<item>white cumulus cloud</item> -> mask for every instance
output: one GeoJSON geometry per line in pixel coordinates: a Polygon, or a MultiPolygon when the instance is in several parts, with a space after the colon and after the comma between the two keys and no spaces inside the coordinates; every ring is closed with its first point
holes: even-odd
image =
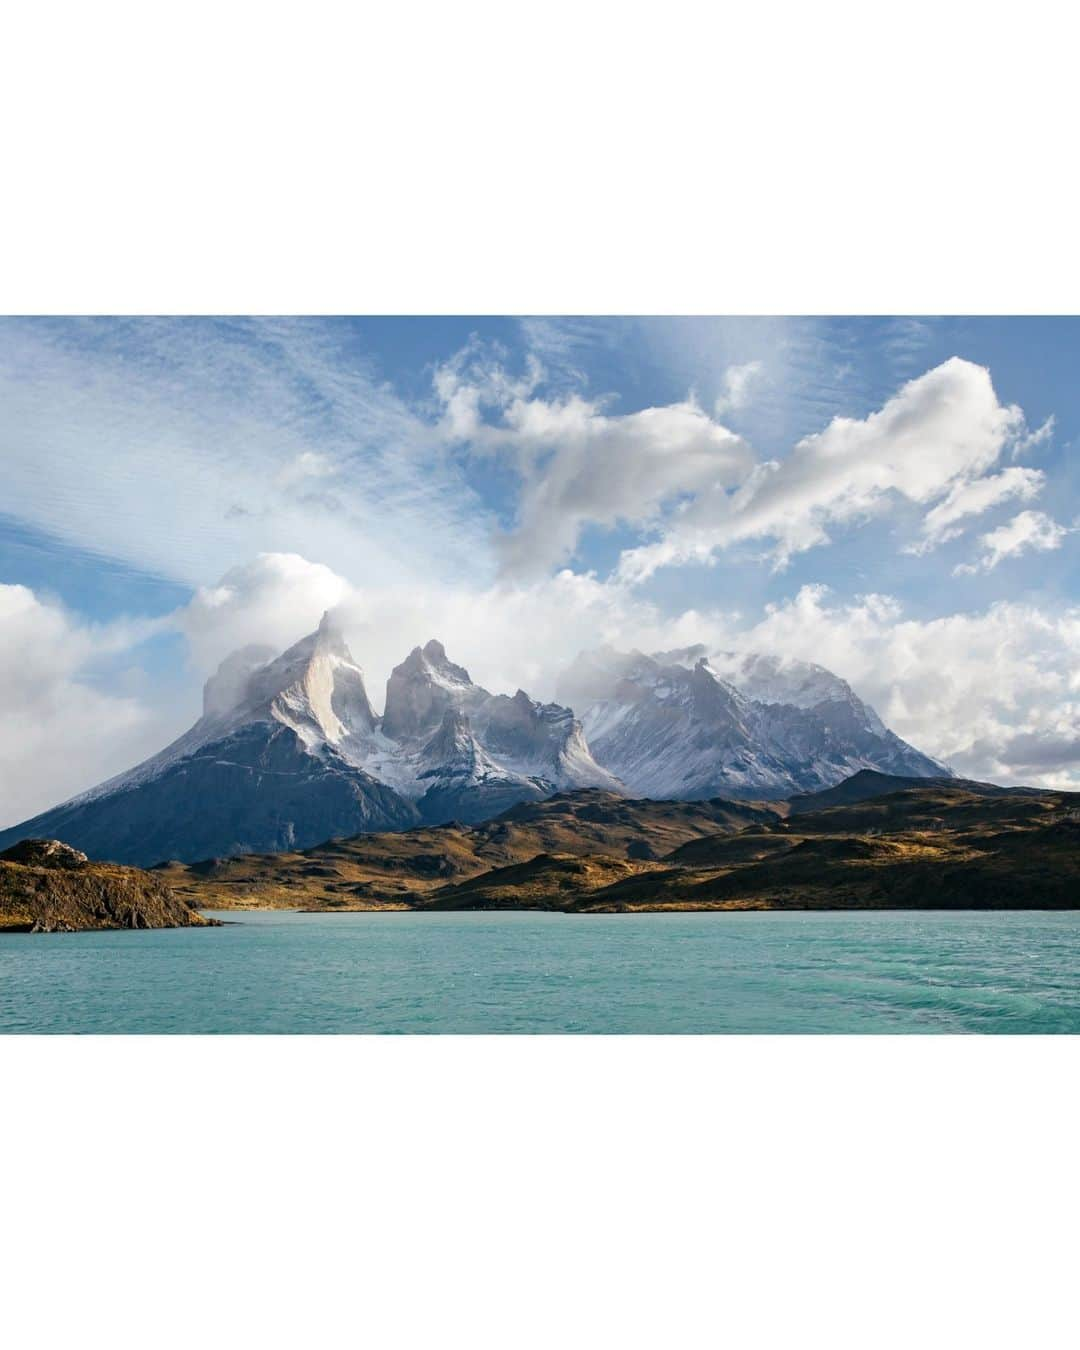
{"type": "Polygon", "coordinates": [[[740,437],[711,418],[693,399],[622,415],[606,412],[600,403],[576,395],[548,401],[534,394],[542,373],[534,362],[523,377],[513,378],[488,353],[473,346],[436,372],[435,387],[444,407],[443,434],[468,442],[474,453],[509,455],[521,478],[515,526],[499,540],[504,576],[535,577],[570,560],[587,525],[609,528],[621,522],[641,526],[660,518],[664,508],[682,495],[741,482],[753,466],[753,453],[740,437]]]}
{"type": "Polygon", "coordinates": [[[777,563],[784,564],[791,555],[828,541],[831,527],[881,514],[895,497],[925,504],[946,493],[956,482],[971,479],[990,468],[1023,425],[1021,410],[998,402],[988,370],[954,357],[904,386],[877,411],[862,419],[835,417],[822,432],[803,438],[785,460],[760,463],[735,493],[714,482],[687,504],[661,539],[625,552],[619,570],[626,580],[643,580],[660,566],[709,558],[718,550],[742,540],[769,540],[777,563]]]}
{"type": "Polygon", "coordinates": [[[1080,607],[1050,611],[1039,606],[1000,602],[979,613],[955,613],[925,622],[905,617],[901,605],[891,597],[872,594],[847,603],[832,600],[825,586],[803,586],[793,598],[770,608],[761,620],[740,633],[740,646],[818,662],[846,678],[898,734],[968,777],[1080,788],[1080,607]]]}
{"type": "Polygon", "coordinates": [[[188,638],[196,665],[204,673],[210,673],[224,657],[248,644],[264,644],[284,650],[317,626],[323,613],[341,604],[350,593],[349,583],[330,568],[292,553],[262,553],[248,563],[230,569],[217,584],[198,588],[189,604],[173,616],[173,621],[188,638]]]}
{"type": "Polygon", "coordinates": [[[907,550],[921,554],[960,535],[964,529],[956,523],[966,518],[977,516],[1010,499],[1031,500],[1041,492],[1045,484],[1045,474],[1039,470],[1009,467],[999,473],[956,483],[943,500],[927,513],[922,526],[923,538],[907,550]]]}
{"type": "Polygon", "coordinates": [[[959,564],[954,570],[957,575],[972,574],[978,571],[990,571],[1005,559],[1019,556],[1027,552],[1044,552],[1059,549],[1069,531],[1042,511],[1027,510],[1020,513],[1004,524],[980,536],[979,543],[983,551],[975,564],[959,564]]]}
{"type": "Polygon", "coordinates": [[[160,747],[160,726],[137,694],[111,683],[100,687],[90,679],[94,664],[122,654],[146,632],[125,624],[95,627],[82,624],[57,604],[42,598],[26,586],[0,584],[0,809],[0,827],[16,823],[120,771],[160,747]]]}

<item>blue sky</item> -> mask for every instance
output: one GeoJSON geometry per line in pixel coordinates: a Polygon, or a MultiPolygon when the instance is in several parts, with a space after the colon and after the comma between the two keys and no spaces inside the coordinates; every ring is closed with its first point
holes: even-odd
{"type": "Polygon", "coordinates": [[[833,666],[902,734],[966,772],[1007,780],[1077,783],[1077,564],[1080,323],[1058,318],[504,318],[8,320],[0,323],[0,426],[5,490],[0,501],[0,575],[9,637],[45,649],[32,692],[10,651],[0,679],[12,725],[6,768],[29,785],[0,804],[0,814],[41,806],[150,749],[192,719],[205,673],[240,640],[293,641],[328,603],[349,612],[376,703],[389,666],[434,630],[490,684],[550,694],[558,663],[594,638],[648,647],[673,637],[720,646],[755,645],[833,666]],[[82,747],[64,773],[33,769],[51,731],[82,747]]]}
{"type": "MultiPolygon", "coordinates": [[[[841,319],[629,319],[371,318],[327,320],[299,327],[322,334],[343,367],[354,362],[377,394],[380,384],[416,416],[433,420],[432,371],[476,338],[491,345],[509,371],[521,371],[530,353],[540,353],[552,394],[578,390],[618,415],[676,403],[692,394],[708,410],[721,394],[726,370],[757,361],[764,367],[744,406],[729,409],[722,418],[764,457],[783,458],[800,438],[821,430],[834,416],[864,417],[882,405],[902,384],[954,355],[989,368],[1000,402],[1020,406],[1031,429],[1054,417],[1054,435],[1027,461],[1047,474],[1056,511],[1068,521],[1080,513],[1080,473],[1073,451],[1080,428],[1080,397],[1076,384],[1080,321],[1054,318],[841,319]]],[[[269,379],[281,357],[258,339],[259,325],[235,321],[28,321],[9,321],[0,332],[0,360],[15,380],[32,368],[43,382],[35,420],[35,446],[48,460],[49,427],[67,420],[60,362],[49,372],[48,354],[61,352],[86,381],[94,370],[138,369],[144,387],[165,399],[172,356],[175,408],[183,411],[187,436],[214,437],[214,416],[231,425],[259,406],[258,377],[249,366],[263,352],[269,379]],[[187,332],[190,346],[236,346],[235,370],[211,375],[190,350],[163,351],[162,328],[187,332]],[[207,382],[213,388],[214,413],[197,432],[189,426],[207,382]],[[25,354],[26,335],[36,350],[25,354]]],[[[885,520],[835,531],[830,547],[801,554],[782,573],[740,558],[722,567],[691,567],[651,580],[650,593],[709,603],[721,589],[750,603],[781,599],[800,578],[859,591],[888,579],[888,589],[924,613],[945,612],[954,600],[964,603],[1052,590],[1067,597],[1076,591],[1075,550],[1065,550],[1048,570],[1045,557],[1030,553],[989,575],[942,583],[942,562],[962,561],[971,541],[952,543],[930,557],[900,552],[920,513],[901,504],[885,520]],[[893,547],[883,557],[882,527],[893,547]]],[[[5,579],[51,590],[89,618],[164,611],[180,602],[197,576],[197,559],[147,555],[111,556],[108,539],[84,538],[78,526],[58,538],[47,515],[10,496],[0,516],[0,568],[5,579]]],[[[141,461],[150,473],[163,449],[140,440],[144,419],[112,409],[121,436],[110,450],[106,397],[92,411],[81,453],[108,472],[130,473],[141,461]]],[[[290,418],[303,420],[296,443],[338,448],[352,430],[312,379],[306,387],[300,370],[290,372],[290,418]]],[[[473,511],[512,526],[516,503],[516,472],[461,456],[459,489],[474,494],[473,511]]],[[[578,570],[608,571],[636,531],[605,526],[586,530],[571,563],[578,570]]],[[[247,533],[238,514],[230,555],[227,512],[244,510],[244,502],[204,504],[222,518],[220,563],[242,563],[247,533]]],[[[380,454],[371,424],[361,427],[349,451],[375,464],[380,454]]],[[[109,483],[104,481],[99,506],[108,510],[109,483]]],[[[48,474],[41,473],[40,497],[47,502],[48,474]]],[[[989,519],[1007,517],[1008,504],[989,519]]],[[[73,418],[84,404],[73,398],[73,418]]]]}
{"type": "MultiPolygon", "coordinates": [[[[729,368],[759,361],[764,370],[744,405],[726,411],[725,422],[768,458],[783,458],[798,440],[825,427],[833,416],[866,417],[908,380],[955,355],[989,368],[1000,402],[1019,405],[1032,429],[1054,416],[1054,434],[1029,461],[1048,475],[1058,516],[1080,513],[1080,475],[1072,450],[1080,431],[1080,394],[1075,390],[1080,323],[1070,319],[587,319],[579,320],[441,319],[335,319],[300,326],[324,333],[336,361],[357,366],[377,391],[381,384],[419,417],[433,418],[432,370],[476,338],[496,346],[507,370],[521,371],[530,352],[540,352],[552,394],[578,389],[616,414],[676,403],[693,394],[705,409],[713,409],[729,368]]],[[[1074,552],[1067,548],[1051,568],[1033,552],[990,575],[941,584],[942,561],[963,560],[969,540],[922,559],[899,552],[919,513],[900,508],[868,531],[859,523],[836,532],[829,548],[802,553],[782,573],[740,558],[721,569],[692,567],[652,580],[651,591],[709,602],[719,588],[756,603],[782,598],[796,579],[821,580],[840,590],[879,586],[880,579],[923,613],[943,613],[951,604],[1049,590],[1069,596],[1077,588],[1074,552]],[[882,527],[893,547],[883,556],[882,527]]],[[[11,320],[0,331],[0,358],[15,380],[27,373],[18,353],[43,382],[34,432],[39,449],[49,455],[49,424],[68,420],[59,362],[47,370],[50,349],[83,371],[137,369],[163,398],[170,376],[160,328],[178,327],[208,349],[236,344],[236,369],[213,378],[190,351],[173,351],[175,404],[188,422],[207,382],[212,386],[216,416],[231,424],[259,408],[258,377],[244,363],[259,359],[258,325],[231,320],[101,321],[11,320]],[[23,335],[31,335],[35,355],[25,354],[23,335]]],[[[110,555],[108,539],[85,539],[77,527],[61,536],[49,529],[49,513],[9,497],[0,516],[0,564],[5,579],[49,589],[90,618],[163,611],[181,601],[197,574],[197,559],[110,555]]],[[[162,449],[135,440],[145,421],[112,409],[127,444],[123,456],[112,450],[98,405],[80,452],[104,474],[99,505],[108,510],[108,475],[142,455],[150,473],[162,449]]],[[[459,456],[460,488],[475,494],[474,511],[511,526],[516,506],[516,475],[511,468],[459,456]]],[[[339,446],[352,429],[335,420],[325,392],[294,370],[290,416],[303,420],[295,443],[339,446]]],[[[635,532],[618,525],[587,529],[571,563],[578,570],[608,571],[635,532]]],[[[247,534],[238,515],[231,556],[225,519],[218,562],[243,563],[247,534]]],[[[369,425],[355,439],[360,459],[379,460],[369,425]]],[[[244,504],[204,504],[222,517],[244,504]]],[[[268,379],[280,358],[265,344],[268,379]]],[[[185,434],[213,437],[213,420],[185,434]]],[[[47,505],[47,473],[34,494],[47,505]]]]}

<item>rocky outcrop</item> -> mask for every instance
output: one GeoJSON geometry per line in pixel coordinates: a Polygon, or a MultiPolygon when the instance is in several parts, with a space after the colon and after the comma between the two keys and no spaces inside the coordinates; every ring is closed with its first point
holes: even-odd
{"type": "Polygon", "coordinates": [[[23,865],[68,870],[82,869],[89,860],[86,854],[56,839],[27,838],[0,853],[0,860],[23,865]]]}
{"type": "Polygon", "coordinates": [[[69,932],[92,929],[143,929],[215,925],[215,921],[206,918],[160,880],[138,869],[89,862],[83,853],[53,839],[27,839],[0,854],[0,931],[69,932]]]}
{"type": "Polygon", "coordinates": [[[469,714],[487,694],[474,685],[466,669],[450,661],[441,642],[432,639],[422,648],[416,646],[403,663],[394,668],[388,680],[382,727],[383,733],[392,740],[406,741],[427,736],[438,729],[446,712],[452,710],[469,714]]]}

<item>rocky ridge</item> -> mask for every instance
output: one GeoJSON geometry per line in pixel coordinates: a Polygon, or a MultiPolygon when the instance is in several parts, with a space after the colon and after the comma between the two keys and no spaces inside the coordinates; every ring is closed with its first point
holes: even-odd
{"type": "Polygon", "coordinates": [[[214,924],[157,877],[137,869],[90,862],[84,854],[57,840],[27,839],[0,854],[0,931],[67,932],[89,929],[144,929],[189,926],[210,926],[214,924]]]}

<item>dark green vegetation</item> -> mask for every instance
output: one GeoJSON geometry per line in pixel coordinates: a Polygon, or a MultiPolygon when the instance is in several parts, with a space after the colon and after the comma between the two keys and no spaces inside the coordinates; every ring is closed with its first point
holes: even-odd
{"type": "Polygon", "coordinates": [[[516,806],[494,820],[471,828],[458,824],[334,841],[302,852],[163,866],[154,873],[193,905],[207,908],[450,909],[541,908],[577,912],[662,910],[1064,908],[1080,908],[1080,794],[1003,788],[954,780],[905,780],[866,772],[833,789],[782,803],[631,801],[593,788],[516,806]]]}
{"type": "Polygon", "coordinates": [[[207,925],[216,922],[206,918],[154,876],[137,869],[88,861],[85,855],[56,840],[24,840],[0,854],[0,931],[63,932],[91,929],[129,928],[136,929],[207,925]]]}

